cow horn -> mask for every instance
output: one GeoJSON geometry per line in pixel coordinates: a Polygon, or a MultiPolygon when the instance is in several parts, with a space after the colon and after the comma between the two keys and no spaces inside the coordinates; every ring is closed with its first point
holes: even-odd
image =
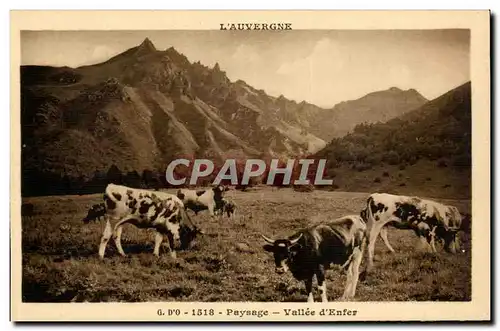
{"type": "Polygon", "coordinates": [[[261,235],[265,241],[266,241],[271,244],[274,244],[275,241],[269,238],[262,234],[261,235]]]}
{"type": "Polygon", "coordinates": [[[296,239],[290,240],[291,245],[294,245],[295,244],[302,238],[303,234],[301,233],[296,239]]]}

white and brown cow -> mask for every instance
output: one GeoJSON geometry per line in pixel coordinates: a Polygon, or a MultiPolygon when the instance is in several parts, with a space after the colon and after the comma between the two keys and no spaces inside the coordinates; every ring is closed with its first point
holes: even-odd
{"type": "Polygon", "coordinates": [[[314,302],[312,290],[313,279],[315,274],[320,289],[322,302],[327,302],[325,272],[333,263],[347,269],[347,278],[343,295],[341,300],[351,300],[355,295],[359,274],[359,270],[366,243],[365,231],[367,227],[359,215],[350,215],[333,220],[324,220],[299,231],[287,238],[274,240],[262,235],[268,244],[263,247],[266,251],[272,252],[274,256],[275,270],[278,274],[282,274],[289,270],[297,280],[304,281],[308,297],[308,302],[314,302]]]}
{"type": "Polygon", "coordinates": [[[224,192],[228,191],[230,188],[220,185],[219,185],[206,190],[202,190],[180,189],[177,192],[177,196],[183,203],[186,208],[192,210],[197,215],[199,211],[208,210],[210,216],[215,216],[215,212],[218,206],[221,202],[223,198],[224,192]]]}
{"type": "Polygon", "coordinates": [[[462,216],[456,207],[447,205],[434,201],[412,196],[395,195],[384,193],[374,193],[368,197],[365,209],[360,213],[365,219],[367,230],[368,245],[367,252],[367,263],[365,271],[368,272],[373,268],[373,259],[375,243],[380,232],[387,226],[391,226],[400,229],[406,229],[413,230],[421,240],[422,244],[428,247],[435,253],[435,238],[442,239],[444,243],[445,250],[454,254],[457,249],[457,239],[456,234],[461,228],[462,216]]]}
{"type": "Polygon", "coordinates": [[[106,211],[106,224],[102,237],[99,250],[99,256],[103,259],[107,243],[112,235],[120,255],[125,256],[121,243],[122,226],[126,224],[132,224],[139,228],[150,228],[156,230],[155,241],[154,254],[159,257],[159,250],[163,240],[168,242],[171,256],[175,259],[176,255],[174,248],[177,241],[180,241],[180,249],[186,249],[194,238],[203,232],[194,225],[186,212],[183,203],[175,195],[163,192],[151,191],[127,187],[121,185],[109,184],[106,188],[103,198],[105,203],[106,211]]]}

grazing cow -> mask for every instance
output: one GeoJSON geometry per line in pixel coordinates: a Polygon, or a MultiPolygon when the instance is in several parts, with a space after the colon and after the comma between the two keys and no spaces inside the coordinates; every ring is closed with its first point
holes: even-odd
{"type": "Polygon", "coordinates": [[[274,254],[275,270],[279,275],[289,270],[298,281],[304,281],[308,296],[308,302],[314,302],[312,291],[313,278],[315,274],[321,293],[322,302],[327,302],[325,275],[325,270],[329,268],[332,263],[338,265],[347,270],[347,278],[342,300],[352,299],[355,295],[361,261],[366,242],[365,234],[366,226],[359,215],[349,215],[330,221],[323,221],[308,227],[297,232],[288,238],[273,240],[263,235],[261,236],[269,243],[263,246],[263,249],[274,254]]]}
{"type": "Polygon", "coordinates": [[[23,216],[31,220],[35,213],[34,205],[31,203],[23,203],[21,207],[21,216],[23,216]]]}
{"type": "Polygon", "coordinates": [[[88,211],[87,215],[82,221],[87,224],[91,221],[100,221],[101,217],[104,218],[106,214],[106,208],[104,203],[99,203],[101,204],[95,204],[91,206],[88,211]]]}
{"type": "Polygon", "coordinates": [[[154,255],[159,256],[159,249],[163,239],[168,242],[170,250],[170,255],[174,258],[177,256],[174,249],[176,241],[180,241],[180,249],[187,249],[192,240],[199,234],[204,233],[194,225],[185,210],[182,202],[174,195],[168,193],[138,189],[113,184],[109,184],[106,188],[103,196],[106,209],[106,225],[102,237],[99,250],[99,256],[103,258],[108,241],[112,235],[120,255],[125,256],[121,243],[121,236],[123,224],[132,224],[139,228],[151,228],[156,230],[154,255]],[[111,223],[115,223],[113,229],[111,223]]]}
{"type": "Polygon", "coordinates": [[[201,190],[179,189],[177,192],[177,196],[183,203],[186,208],[192,210],[197,215],[199,211],[208,210],[210,216],[214,216],[217,205],[221,203],[223,196],[224,192],[228,191],[230,188],[219,185],[218,186],[205,190],[201,190]]]}
{"type": "Polygon", "coordinates": [[[386,225],[395,227],[399,229],[407,229],[414,230],[421,242],[435,252],[434,239],[436,237],[444,240],[445,250],[452,253],[456,253],[456,232],[461,229],[462,216],[456,207],[442,204],[434,201],[414,197],[381,193],[374,193],[369,196],[366,207],[361,214],[365,216],[367,229],[368,247],[367,252],[368,256],[365,272],[369,272],[373,266],[373,256],[376,239],[380,232],[386,225]]]}
{"type": "Polygon", "coordinates": [[[236,205],[234,202],[229,200],[225,198],[224,198],[216,205],[215,214],[218,215],[218,214],[222,215],[226,213],[228,218],[230,218],[235,215],[233,214],[235,213],[236,205]]]}

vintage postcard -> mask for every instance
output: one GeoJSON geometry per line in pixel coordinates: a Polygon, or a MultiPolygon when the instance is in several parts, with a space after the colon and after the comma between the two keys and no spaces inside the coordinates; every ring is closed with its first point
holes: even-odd
{"type": "Polygon", "coordinates": [[[11,321],[259,321],[314,322],[387,321],[490,321],[490,11],[11,11],[11,321]]]}

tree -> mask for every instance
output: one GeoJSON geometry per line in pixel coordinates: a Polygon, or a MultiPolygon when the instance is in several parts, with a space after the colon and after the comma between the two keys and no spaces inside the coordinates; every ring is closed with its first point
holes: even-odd
{"type": "Polygon", "coordinates": [[[115,165],[112,165],[109,169],[106,175],[107,182],[120,185],[123,184],[123,177],[122,173],[119,168],[115,165]]]}
{"type": "Polygon", "coordinates": [[[144,186],[142,182],[141,177],[136,170],[132,170],[134,171],[130,171],[125,175],[124,179],[125,185],[132,187],[139,188],[145,187],[144,186]]]}

